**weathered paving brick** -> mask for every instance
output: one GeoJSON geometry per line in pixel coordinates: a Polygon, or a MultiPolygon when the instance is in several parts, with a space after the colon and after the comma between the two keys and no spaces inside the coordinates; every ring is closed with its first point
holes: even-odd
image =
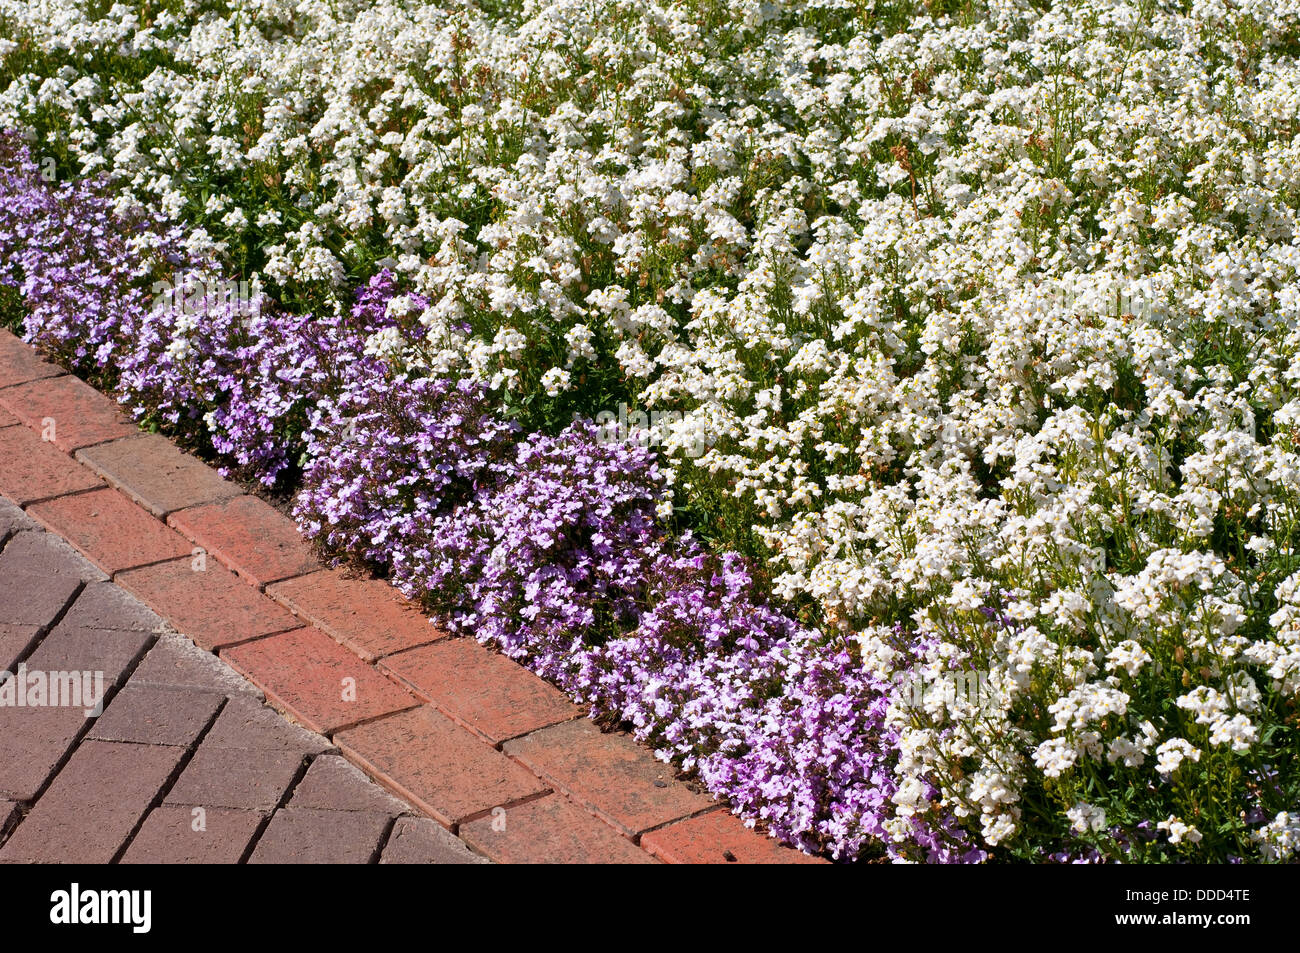
{"type": "Polygon", "coordinates": [[[123,855],[122,862],[128,864],[236,864],[243,858],[265,817],[264,813],[237,809],[173,805],[162,805],[151,812],[123,855]]]}
{"type": "Polygon", "coordinates": [[[110,574],[156,562],[190,555],[192,547],[185,539],[114,490],[106,489],[50,501],[33,506],[27,511],[43,524],[66,539],[92,562],[110,574]]]}
{"type": "Polygon", "coordinates": [[[76,458],[113,486],[157,517],[162,518],[175,511],[237,496],[242,492],[238,486],[223,478],[213,469],[177,448],[165,438],[157,434],[135,434],[124,438],[77,451],[76,458]]]}
{"type": "Polygon", "coordinates": [[[296,808],[341,811],[358,811],[395,816],[407,810],[407,806],[370,781],[360,770],[345,759],[336,755],[321,755],[313,761],[306,775],[295,788],[289,807],[296,808]]]}
{"type": "Polygon", "coordinates": [[[64,608],[70,605],[82,585],[79,579],[68,576],[54,576],[23,571],[16,562],[0,563],[0,623],[36,625],[43,626],[54,622],[64,608]]]}
{"type": "Polygon", "coordinates": [[[273,710],[251,698],[241,697],[230,699],[204,740],[204,747],[221,748],[294,751],[303,758],[329,750],[331,746],[327,740],[288,722],[273,710]]]}
{"type": "Polygon", "coordinates": [[[167,518],[170,524],[248,582],[260,588],[272,583],[319,569],[319,564],[300,535],[294,523],[262,500],[249,496],[238,497],[179,511],[167,518]]]}
{"type": "Polygon", "coordinates": [[[191,556],[121,573],[114,579],[121,587],[160,612],[179,631],[189,636],[204,649],[213,650],[298,627],[301,623],[286,610],[242,582],[231,572],[213,560],[191,556]]]}
{"type": "Polygon", "coordinates": [[[558,690],[510,659],[468,638],[454,638],[385,658],[380,664],[453,719],[495,743],[579,716],[582,712],[558,690]]]}
{"type": "Polygon", "coordinates": [[[32,348],[7,330],[0,329],[0,387],[7,387],[39,379],[55,377],[64,373],[60,368],[40,358],[32,348]]]}
{"type": "Polygon", "coordinates": [[[93,489],[105,485],[97,475],[24,427],[0,427],[0,492],[13,501],[24,506],[40,501],[93,489]]]}
{"type": "Polygon", "coordinates": [[[163,620],[157,614],[110,582],[91,582],[81,592],[61,620],[66,625],[87,629],[110,629],[122,631],[134,630],[152,632],[158,629],[163,620]]]}
{"type": "Polygon", "coordinates": [[[37,525],[24,513],[17,504],[0,495],[0,545],[10,536],[20,531],[38,529],[37,525]]]}
{"type": "Polygon", "coordinates": [[[13,567],[25,572],[51,576],[70,577],[88,583],[108,581],[106,574],[92,564],[63,539],[38,527],[35,531],[17,533],[5,546],[0,555],[0,568],[13,567]]]}
{"type": "Polygon", "coordinates": [[[74,376],[67,375],[0,389],[0,404],[17,417],[31,429],[66,453],[136,433],[137,429],[126,417],[115,402],[74,376]]]}
{"type": "Polygon", "coordinates": [[[718,810],[678,822],[645,834],[640,841],[642,847],[656,857],[668,863],[681,864],[745,863],[750,864],[817,864],[825,861],[782,846],[775,840],[746,827],[740,819],[724,810],[718,810]]]}
{"type": "Polygon", "coordinates": [[[243,694],[256,699],[261,697],[261,692],[213,655],[199,648],[186,638],[173,633],[164,633],[131,675],[131,685],[209,690],[228,695],[243,694]]]}
{"type": "Polygon", "coordinates": [[[325,634],[314,628],[303,628],[223,650],[222,657],[234,668],[260,687],[270,701],[310,729],[328,734],[337,729],[418,704],[414,697],[325,634]]]}
{"type": "Polygon", "coordinates": [[[383,580],[350,578],[340,570],[323,570],[272,585],[267,591],[276,601],[343,644],[368,661],[445,637],[445,633],[437,628],[394,588],[383,580]]]}
{"type": "Polygon", "coordinates": [[[674,779],[672,770],[624,734],[604,733],[585,718],[550,727],[506,743],[505,750],[555,786],[631,836],[684,817],[707,810],[714,802],[674,779]]]}
{"type": "Polygon", "coordinates": [[[381,856],[380,863],[409,865],[420,864],[484,864],[489,862],[486,858],[474,853],[458,838],[432,819],[421,817],[408,816],[398,818],[395,822],[381,856]]]}
{"type": "Polygon", "coordinates": [[[607,824],[557,794],[550,795],[507,808],[464,825],[460,829],[460,834],[473,848],[499,863],[524,864],[641,864],[655,863],[650,856],[607,824]]]}
{"type": "Polygon", "coordinates": [[[86,741],[79,745],[75,753],[0,851],[0,860],[23,863],[68,862],[106,864],[116,856],[178,765],[186,750],[178,747],[86,741]]]}
{"type": "Polygon", "coordinates": [[[42,639],[27,661],[29,669],[42,669],[46,671],[79,671],[102,672],[106,687],[120,682],[150,646],[155,636],[143,631],[89,629],[60,624],[42,639]]]}
{"type": "Polygon", "coordinates": [[[544,793],[548,788],[537,777],[434,709],[426,706],[373,721],[337,735],[335,741],[344,754],[389,788],[447,826],[453,825],[494,808],[544,793]]]}
{"type": "Polygon", "coordinates": [[[32,801],[70,750],[76,738],[90,726],[83,710],[69,707],[0,707],[0,796],[19,801],[32,801]]]}
{"type": "Polygon", "coordinates": [[[42,627],[37,625],[0,623],[0,671],[13,671],[17,664],[31,649],[43,631],[42,627]]]}
{"type": "Polygon", "coordinates": [[[95,722],[88,737],[96,740],[189,746],[198,738],[215,717],[225,697],[214,693],[138,687],[128,683],[95,722]]]}
{"type": "Polygon", "coordinates": [[[303,759],[302,753],[289,749],[243,749],[210,746],[205,739],[165,799],[166,804],[234,808],[267,812],[278,806],[301,770],[303,759]]]}
{"type": "Polygon", "coordinates": [[[391,815],[360,812],[340,812],[291,807],[276,812],[258,842],[248,862],[256,864],[345,864],[368,863],[374,861],[385,833],[391,821],[391,815]]]}

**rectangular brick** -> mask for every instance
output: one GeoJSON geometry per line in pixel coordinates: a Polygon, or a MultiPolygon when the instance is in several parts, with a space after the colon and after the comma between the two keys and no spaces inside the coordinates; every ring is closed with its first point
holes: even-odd
{"type": "Polygon", "coordinates": [[[80,671],[103,672],[106,687],[121,682],[154,641],[154,634],[135,630],[116,630],[86,629],[61,623],[42,639],[27,661],[28,668],[49,671],[80,671]]]}
{"type": "Polygon", "coordinates": [[[26,572],[19,568],[21,563],[6,561],[0,568],[0,623],[46,626],[52,624],[60,613],[71,603],[83,584],[74,577],[26,572]]]}
{"type": "Polygon", "coordinates": [[[251,496],[238,497],[179,511],[169,516],[168,523],[254,586],[262,588],[269,584],[317,570],[320,566],[292,521],[263,501],[251,496]]]}
{"type": "Polygon", "coordinates": [[[643,835],[640,842],[643,848],[666,863],[681,864],[717,864],[734,863],[757,864],[818,864],[826,861],[783,846],[773,839],[749,828],[737,817],[724,810],[717,810],[699,816],[680,821],[643,835]]]}
{"type": "Polygon", "coordinates": [[[0,407],[0,428],[20,425],[21,421],[6,410],[0,407]]]}
{"type": "Polygon", "coordinates": [[[19,801],[32,801],[71,749],[78,736],[91,726],[82,710],[62,707],[31,708],[23,707],[0,707],[0,796],[19,801]]]}
{"type": "Polygon", "coordinates": [[[61,620],[65,624],[82,628],[154,632],[162,623],[162,618],[109,581],[90,582],[81,592],[61,620]]]}
{"type": "Polygon", "coordinates": [[[389,793],[366,777],[360,770],[345,759],[337,755],[324,754],[314,759],[306,775],[295,788],[289,807],[318,810],[365,812],[395,816],[407,810],[407,805],[393,797],[389,793]]]}
{"type": "Polygon", "coordinates": [[[92,727],[89,737],[96,740],[187,746],[195,742],[216,716],[225,697],[214,693],[160,689],[128,684],[113,700],[92,727]]]}
{"type": "Polygon", "coordinates": [[[121,573],[114,579],[122,588],[158,611],[176,628],[206,650],[214,650],[298,627],[299,620],[268,598],[240,581],[234,574],[216,562],[205,557],[187,557],[121,573]]]}
{"type": "Polygon", "coordinates": [[[652,864],[656,862],[648,854],[610,826],[558,794],[550,795],[507,808],[464,825],[460,829],[460,835],[470,846],[498,863],[523,864],[652,864]]]}
{"type": "Polygon", "coordinates": [[[62,369],[40,358],[36,351],[9,331],[0,328],[0,387],[6,387],[40,379],[54,377],[63,374],[62,369]]]}
{"type": "Polygon", "coordinates": [[[0,567],[15,567],[24,572],[72,578],[86,583],[107,582],[108,576],[91,563],[60,536],[50,533],[33,523],[35,530],[20,532],[11,539],[0,553],[0,567]]]}
{"type": "Polygon", "coordinates": [[[414,706],[418,702],[411,694],[364,662],[357,656],[315,628],[303,628],[222,650],[222,657],[234,668],[262,689],[271,703],[284,710],[309,729],[326,734],[368,719],[414,706]]]}
{"type": "Polygon", "coordinates": [[[175,747],[88,741],[82,743],[26,818],[21,822],[0,852],[0,860],[24,863],[72,862],[90,864],[108,864],[117,855],[177,767],[186,750],[175,747]]]}
{"type": "Polygon", "coordinates": [[[345,755],[390,789],[449,827],[493,809],[545,793],[549,789],[537,777],[431,707],[422,707],[367,723],[338,735],[335,740],[345,755]]]}
{"type": "Polygon", "coordinates": [[[105,486],[99,477],[35,434],[23,427],[0,428],[0,491],[16,503],[26,506],[40,501],[105,486]]]}
{"type": "Polygon", "coordinates": [[[633,837],[651,828],[709,809],[714,803],[709,797],[695,793],[675,778],[673,770],[625,734],[603,733],[587,719],[579,719],[541,730],[505,744],[505,751],[581,804],[633,837]]]}
{"type": "Polygon", "coordinates": [[[112,485],[160,519],[175,511],[241,495],[239,487],[221,477],[218,472],[174,446],[170,441],[158,434],[137,434],[77,451],[76,458],[112,485]]]}
{"type": "Polygon", "coordinates": [[[66,453],[85,447],[137,433],[137,428],[124,415],[116,402],[75,377],[67,375],[0,389],[0,404],[17,417],[31,429],[66,453]]]}
{"type": "Polygon", "coordinates": [[[164,805],[152,810],[121,859],[124,864],[235,864],[240,862],[265,819],[265,813],[229,808],[164,805]]]}
{"type": "Polygon", "coordinates": [[[289,722],[275,711],[253,698],[244,696],[230,699],[203,741],[203,745],[210,748],[227,748],[243,750],[284,750],[296,752],[302,759],[313,756],[332,748],[328,740],[289,722]]]}
{"type": "Polygon", "coordinates": [[[301,771],[304,756],[295,750],[222,748],[208,745],[205,739],[165,799],[166,804],[231,808],[268,812],[279,805],[301,771]]]}
{"type": "Polygon", "coordinates": [[[391,822],[390,815],[359,812],[338,812],[299,808],[287,808],[276,812],[260,838],[249,860],[253,864],[365,864],[377,860],[381,844],[391,822]]]}
{"type": "Polygon", "coordinates": [[[268,586],[267,593],[286,608],[331,636],[368,661],[446,637],[420,610],[384,580],[351,578],[339,570],[323,570],[268,586]]]}
{"type": "Polygon", "coordinates": [[[106,489],[41,503],[27,511],[43,524],[66,539],[93,563],[111,575],[124,570],[189,555],[192,547],[185,539],[114,490],[106,489]]]}
{"type": "Polygon", "coordinates": [[[261,692],[214,655],[199,648],[187,638],[173,633],[163,633],[132,674],[132,685],[192,689],[213,691],[228,695],[243,694],[255,700],[261,698],[261,692]]]}
{"type": "Polygon", "coordinates": [[[430,818],[407,816],[398,818],[395,822],[381,856],[380,864],[416,865],[479,864],[488,863],[488,859],[472,852],[465,843],[430,818]]]}
{"type": "Polygon", "coordinates": [[[512,660],[468,638],[454,638],[387,657],[380,664],[381,669],[390,672],[455,720],[496,744],[508,739],[579,716],[582,712],[558,690],[512,660]]]}

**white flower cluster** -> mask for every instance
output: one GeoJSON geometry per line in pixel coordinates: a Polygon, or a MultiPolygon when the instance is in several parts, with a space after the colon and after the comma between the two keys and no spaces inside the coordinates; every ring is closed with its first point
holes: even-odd
{"type": "MultiPolygon", "coordinates": [[[[201,240],[241,257],[277,288],[332,287],[371,264],[390,262],[425,300],[425,340],[405,359],[467,370],[497,387],[557,398],[595,368],[620,375],[641,405],[683,412],[682,432],[709,434],[708,452],[668,460],[678,500],[724,506],[739,536],[766,549],[777,593],[817,604],[830,626],[856,634],[865,664],[899,685],[961,669],[983,673],[986,699],[934,693],[893,705],[901,740],[896,829],[942,808],[990,847],[1053,830],[1091,837],[1126,819],[1120,787],[1146,791],[1148,819],[1184,848],[1201,836],[1179,817],[1220,799],[1202,786],[1265,792],[1266,740],[1300,690],[1300,281],[1299,1],[1104,0],[877,3],[870,0],[546,0],[483,4],[402,0],[187,0],[184,16],[123,2],[95,17],[78,0],[0,0],[0,19],[21,42],[1,45],[0,125],[31,127],[59,114],[65,150],[87,171],[108,171],[134,201],[192,217],[201,240]],[[155,68],[124,71],[111,84],[93,71],[100,51],[155,68]]],[[[1294,820],[1275,821],[1261,837],[1274,853],[1294,849],[1294,820]]]]}

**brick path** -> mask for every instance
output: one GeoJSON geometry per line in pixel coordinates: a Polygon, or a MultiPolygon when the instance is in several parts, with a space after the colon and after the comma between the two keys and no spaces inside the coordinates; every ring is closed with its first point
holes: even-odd
{"type": "Polygon", "coordinates": [[[428,862],[805,862],[812,860],[752,831],[624,734],[603,733],[555,688],[473,640],[448,638],[382,581],[352,578],[319,565],[291,521],[157,435],[138,433],[110,399],[44,361],[9,332],[0,331],[0,637],[0,670],[104,671],[110,701],[98,719],[71,708],[0,707],[0,860],[428,862]]]}
{"type": "Polygon", "coordinates": [[[294,725],[263,703],[261,692],[228,666],[178,634],[56,536],[42,530],[11,503],[0,500],[0,669],[19,674],[100,671],[108,701],[99,717],[87,717],[84,707],[0,707],[0,862],[165,863],[306,862],[329,863],[471,863],[484,861],[444,828],[385,791],[338,754],[329,740],[294,725]]]}

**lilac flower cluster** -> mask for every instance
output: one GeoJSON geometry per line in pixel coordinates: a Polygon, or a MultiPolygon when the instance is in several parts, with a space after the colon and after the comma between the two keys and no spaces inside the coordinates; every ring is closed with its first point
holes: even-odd
{"type": "Polygon", "coordinates": [[[157,269],[182,264],[182,232],[142,213],[126,216],[117,213],[99,181],[54,184],[45,182],[30,150],[15,133],[0,131],[0,282],[19,290],[26,304],[25,335],[76,372],[99,375],[111,370],[124,343],[130,341],[145,323],[149,285],[157,269]]]}
{"type": "Polygon", "coordinates": [[[120,390],[138,415],[157,414],[179,433],[209,440],[215,451],[270,487],[305,452],[305,435],[312,413],[323,400],[386,375],[385,362],[364,353],[366,340],[375,332],[398,324],[384,307],[395,291],[395,278],[386,270],[373,277],[350,312],[334,315],[290,315],[272,307],[263,295],[232,301],[221,295],[177,296],[165,307],[153,307],[131,353],[123,361],[120,390]]]}
{"type": "Polygon", "coordinates": [[[408,594],[424,597],[447,614],[451,628],[497,644],[511,657],[529,658],[538,673],[566,683],[588,636],[634,619],[641,576],[641,555],[652,543],[655,529],[654,508],[662,484],[651,453],[633,444],[600,441],[593,425],[578,422],[555,437],[539,434],[522,441],[505,476],[465,505],[426,524],[410,551],[397,554],[393,562],[393,581],[408,594]]]}
{"type": "Polygon", "coordinates": [[[446,377],[424,378],[378,373],[350,382],[337,396],[324,398],[313,413],[307,449],[308,461],[294,511],[304,535],[316,541],[328,554],[343,560],[386,566],[411,548],[410,539],[446,509],[467,499],[481,484],[500,474],[517,428],[489,411],[484,386],[467,380],[458,382],[446,377]]]}

